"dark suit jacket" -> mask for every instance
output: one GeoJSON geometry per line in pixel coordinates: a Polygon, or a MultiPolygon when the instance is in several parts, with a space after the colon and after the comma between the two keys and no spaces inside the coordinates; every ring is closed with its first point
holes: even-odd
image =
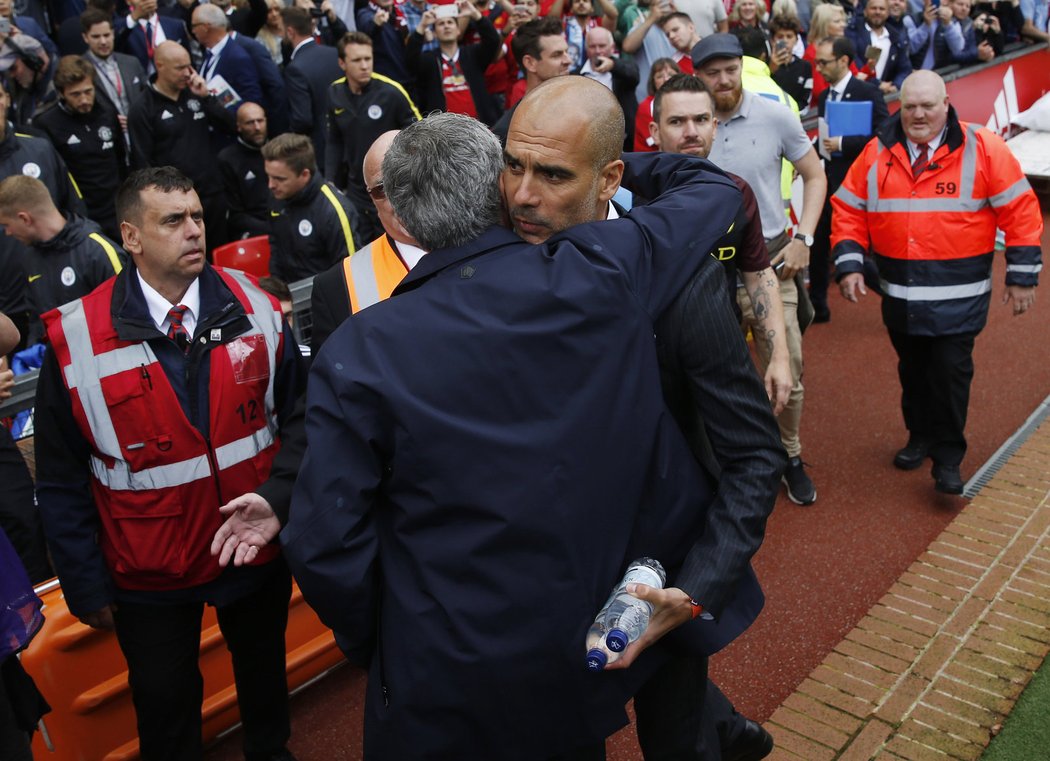
{"type": "Polygon", "coordinates": [[[294,56],[286,66],[284,72],[285,86],[289,104],[289,127],[291,131],[309,136],[313,141],[319,167],[324,167],[327,97],[328,86],[343,75],[338,63],[338,53],[334,48],[319,45],[309,40],[294,56]]]}
{"type": "Polygon", "coordinates": [[[253,102],[261,105],[263,101],[263,95],[255,63],[247,51],[234,39],[228,39],[219,56],[213,70],[209,72],[209,77],[217,75],[223,77],[226,81],[236,92],[240,98],[239,102],[228,104],[227,109],[234,111],[243,102],[253,102]]]}
{"type": "Polygon", "coordinates": [[[239,33],[232,33],[232,37],[248,54],[254,63],[262,93],[262,100],[261,104],[267,113],[269,134],[275,136],[288,131],[288,104],[284,81],[280,71],[264,45],[252,37],[239,33]]]}
{"type": "MultiPolygon", "coordinates": [[[[899,90],[904,80],[913,70],[909,52],[908,33],[903,26],[891,26],[887,23],[886,28],[890,36],[891,44],[888,55],[888,59],[881,78],[882,82],[892,82],[899,90]]],[[[859,69],[867,64],[864,55],[870,43],[870,35],[862,14],[855,16],[853,23],[845,30],[845,34],[854,44],[856,52],[855,63],[859,69]]]]}
{"type": "MultiPolygon", "coordinates": [[[[127,28],[125,24],[118,32],[116,46],[118,51],[135,56],[145,70],[149,70],[150,62],[147,52],[145,35],[141,27],[137,23],[133,28],[127,28]]],[[[189,35],[184,23],[177,19],[160,15],[158,18],[166,40],[177,42],[182,45],[189,51],[190,47],[189,35]]],[[[122,25],[124,20],[118,20],[118,25],[122,25]]]]}
{"type": "Polygon", "coordinates": [[[639,80],[639,72],[637,64],[632,57],[620,55],[614,58],[612,73],[613,81],[613,91],[624,113],[626,129],[624,145],[624,151],[633,151],[633,136],[632,132],[638,105],[635,93],[639,80]]]}
{"type": "MultiPolygon", "coordinates": [[[[136,57],[123,53],[115,52],[111,54],[116,63],[120,74],[123,87],[127,89],[129,102],[129,108],[142,99],[149,87],[149,80],[144,68],[136,57]]],[[[109,101],[106,90],[96,81],[96,94],[109,101]]],[[[96,80],[102,75],[96,69],[96,80]]]]}
{"type": "MultiPolygon", "coordinates": [[[[828,200],[841,184],[849,168],[889,114],[884,97],[878,87],[852,76],[848,83],[843,97],[843,101],[869,101],[873,102],[871,131],[866,136],[844,136],[842,140],[842,150],[825,163],[825,171],[828,181],[828,200]]],[[[831,88],[824,90],[818,98],[818,116],[825,116],[825,107],[831,88]]]]}
{"type": "Polygon", "coordinates": [[[232,30],[249,37],[256,35],[265,23],[268,11],[266,0],[248,0],[248,8],[235,9],[228,15],[229,23],[232,30]]]}

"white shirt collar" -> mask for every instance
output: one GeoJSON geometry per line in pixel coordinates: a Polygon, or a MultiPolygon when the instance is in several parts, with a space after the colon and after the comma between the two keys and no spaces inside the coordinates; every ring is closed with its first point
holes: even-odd
{"type": "Polygon", "coordinates": [[[885,24],[881,29],[881,33],[872,28],[865,22],[865,27],[868,32],[875,38],[881,38],[889,36],[889,32],[885,24]]]}
{"type": "Polygon", "coordinates": [[[589,58],[581,69],[580,74],[601,83],[611,91],[613,88],[613,80],[611,71],[602,73],[597,72],[593,70],[589,58]]]}
{"type": "MultiPolygon", "coordinates": [[[[946,136],[947,123],[939,134],[925,144],[928,146],[928,156],[930,160],[946,136]]],[[[908,149],[910,159],[914,162],[920,153],[919,144],[913,142],[910,138],[906,138],[906,142],[908,149]]]]}
{"type": "MultiPolygon", "coordinates": [[[[144,280],[140,272],[136,268],[136,273],[152,320],[159,331],[167,335],[169,325],[168,312],[174,304],[169,301],[144,280]]],[[[200,308],[199,277],[192,282],[179,304],[187,307],[182,322],[188,333],[193,337],[200,308]]]]}
{"type": "Polygon", "coordinates": [[[230,35],[226,34],[217,44],[208,50],[212,55],[213,60],[219,56],[230,39],[230,35]]]}
{"type": "Polygon", "coordinates": [[[844,98],[846,88],[852,77],[852,72],[847,69],[845,76],[836,84],[828,88],[838,93],[839,100],[843,100],[844,98]]]}
{"type": "Polygon", "coordinates": [[[618,212],[614,204],[611,201],[607,203],[607,207],[606,220],[614,220],[619,218],[618,212]]]}
{"type": "Polygon", "coordinates": [[[427,252],[420,247],[398,241],[396,247],[402,258],[409,270],[413,269],[426,254],[427,252]]]}

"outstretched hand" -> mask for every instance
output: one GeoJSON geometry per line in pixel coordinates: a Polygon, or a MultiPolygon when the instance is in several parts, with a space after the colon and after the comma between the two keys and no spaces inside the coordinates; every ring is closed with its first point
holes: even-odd
{"type": "Polygon", "coordinates": [[[674,587],[659,589],[642,584],[627,584],[627,591],[635,597],[652,603],[654,608],[650,623],[639,639],[629,645],[618,660],[606,666],[606,670],[625,669],[632,665],[641,653],[669,632],[693,618],[693,606],[690,596],[680,589],[674,587]]]}
{"type": "Polygon", "coordinates": [[[228,518],[218,530],[211,545],[211,555],[219,555],[219,564],[223,567],[227,566],[232,558],[235,566],[240,566],[253,561],[260,550],[276,537],[282,526],[267,500],[255,493],[248,493],[232,500],[218,509],[228,518]]]}

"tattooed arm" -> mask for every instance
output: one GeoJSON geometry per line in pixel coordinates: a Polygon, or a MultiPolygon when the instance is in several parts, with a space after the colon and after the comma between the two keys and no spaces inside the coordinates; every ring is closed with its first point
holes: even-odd
{"type": "Polygon", "coordinates": [[[783,304],[781,300],[777,276],[771,267],[757,272],[741,272],[746,291],[751,300],[756,321],[755,331],[755,344],[768,364],[764,379],[767,394],[774,405],[774,414],[779,414],[786,404],[793,385],[786,339],[783,304]]]}

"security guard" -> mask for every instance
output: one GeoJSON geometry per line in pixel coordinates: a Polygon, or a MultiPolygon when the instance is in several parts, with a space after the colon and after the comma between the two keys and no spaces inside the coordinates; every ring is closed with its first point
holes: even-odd
{"type": "Polygon", "coordinates": [[[374,205],[368,197],[361,169],[364,156],[377,137],[387,131],[402,128],[421,118],[420,113],[401,84],[373,71],[373,46],[371,37],[361,32],[350,32],[342,37],[338,45],[340,67],[346,75],[332,83],[328,91],[328,126],[324,174],[346,193],[358,211],[362,226],[362,240],[370,240],[382,234],[374,205]]]}
{"type": "MultiPolygon", "coordinates": [[[[7,118],[10,101],[8,93],[0,85],[0,178],[20,174],[40,179],[48,189],[57,207],[64,212],[86,215],[86,207],[79,191],[63,160],[48,140],[17,132],[7,118]]],[[[16,240],[0,231],[0,272],[5,274],[0,279],[0,311],[6,314],[17,326],[25,342],[28,329],[28,304],[26,298],[26,274],[24,270],[25,248],[16,240]]]]}
{"type": "MultiPolygon", "coordinates": [[[[14,175],[0,181],[0,223],[9,235],[27,247],[28,295],[31,319],[35,321],[43,313],[88,294],[103,282],[121,271],[127,259],[122,249],[102,234],[97,223],[75,214],[65,216],[56,208],[46,187],[40,180],[22,175],[14,175]]],[[[33,338],[41,337],[38,326],[34,326],[33,338]]]]}
{"type": "Polygon", "coordinates": [[[1040,242],[1043,226],[1038,201],[1013,154],[1001,138],[980,126],[960,121],[949,103],[943,80],[934,72],[920,69],[902,82],[900,112],[886,121],[853,164],[833,200],[832,243],[837,278],[843,297],[852,302],[865,292],[862,269],[869,246],[880,276],[883,320],[898,356],[903,416],[910,438],[892,460],[897,468],[912,471],[931,457],[936,491],[961,495],[964,486],[959,469],[967,447],[964,433],[973,368],[972,352],[976,336],[986,324],[992,289],[992,272],[997,228],[1005,231],[1006,283],[1003,302],[1011,302],[1015,317],[1032,307],[1042,264],[1040,242]]]}
{"type": "Polygon", "coordinates": [[[82,57],[69,55],[59,60],[54,79],[60,100],[34,120],[34,126],[44,131],[65,161],[84,195],[89,217],[100,225],[109,237],[119,237],[119,228],[115,219],[114,200],[117,189],[127,173],[126,149],[116,111],[105,98],[97,98],[93,80],[95,68],[82,57]]]}
{"type": "Polygon", "coordinates": [[[287,132],[271,140],[263,148],[264,165],[273,199],[271,210],[271,248],[270,273],[289,283],[314,275],[355,252],[356,247],[358,218],[355,208],[343,194],[318,174],[314,150],[309,137],[287,132]]]}

